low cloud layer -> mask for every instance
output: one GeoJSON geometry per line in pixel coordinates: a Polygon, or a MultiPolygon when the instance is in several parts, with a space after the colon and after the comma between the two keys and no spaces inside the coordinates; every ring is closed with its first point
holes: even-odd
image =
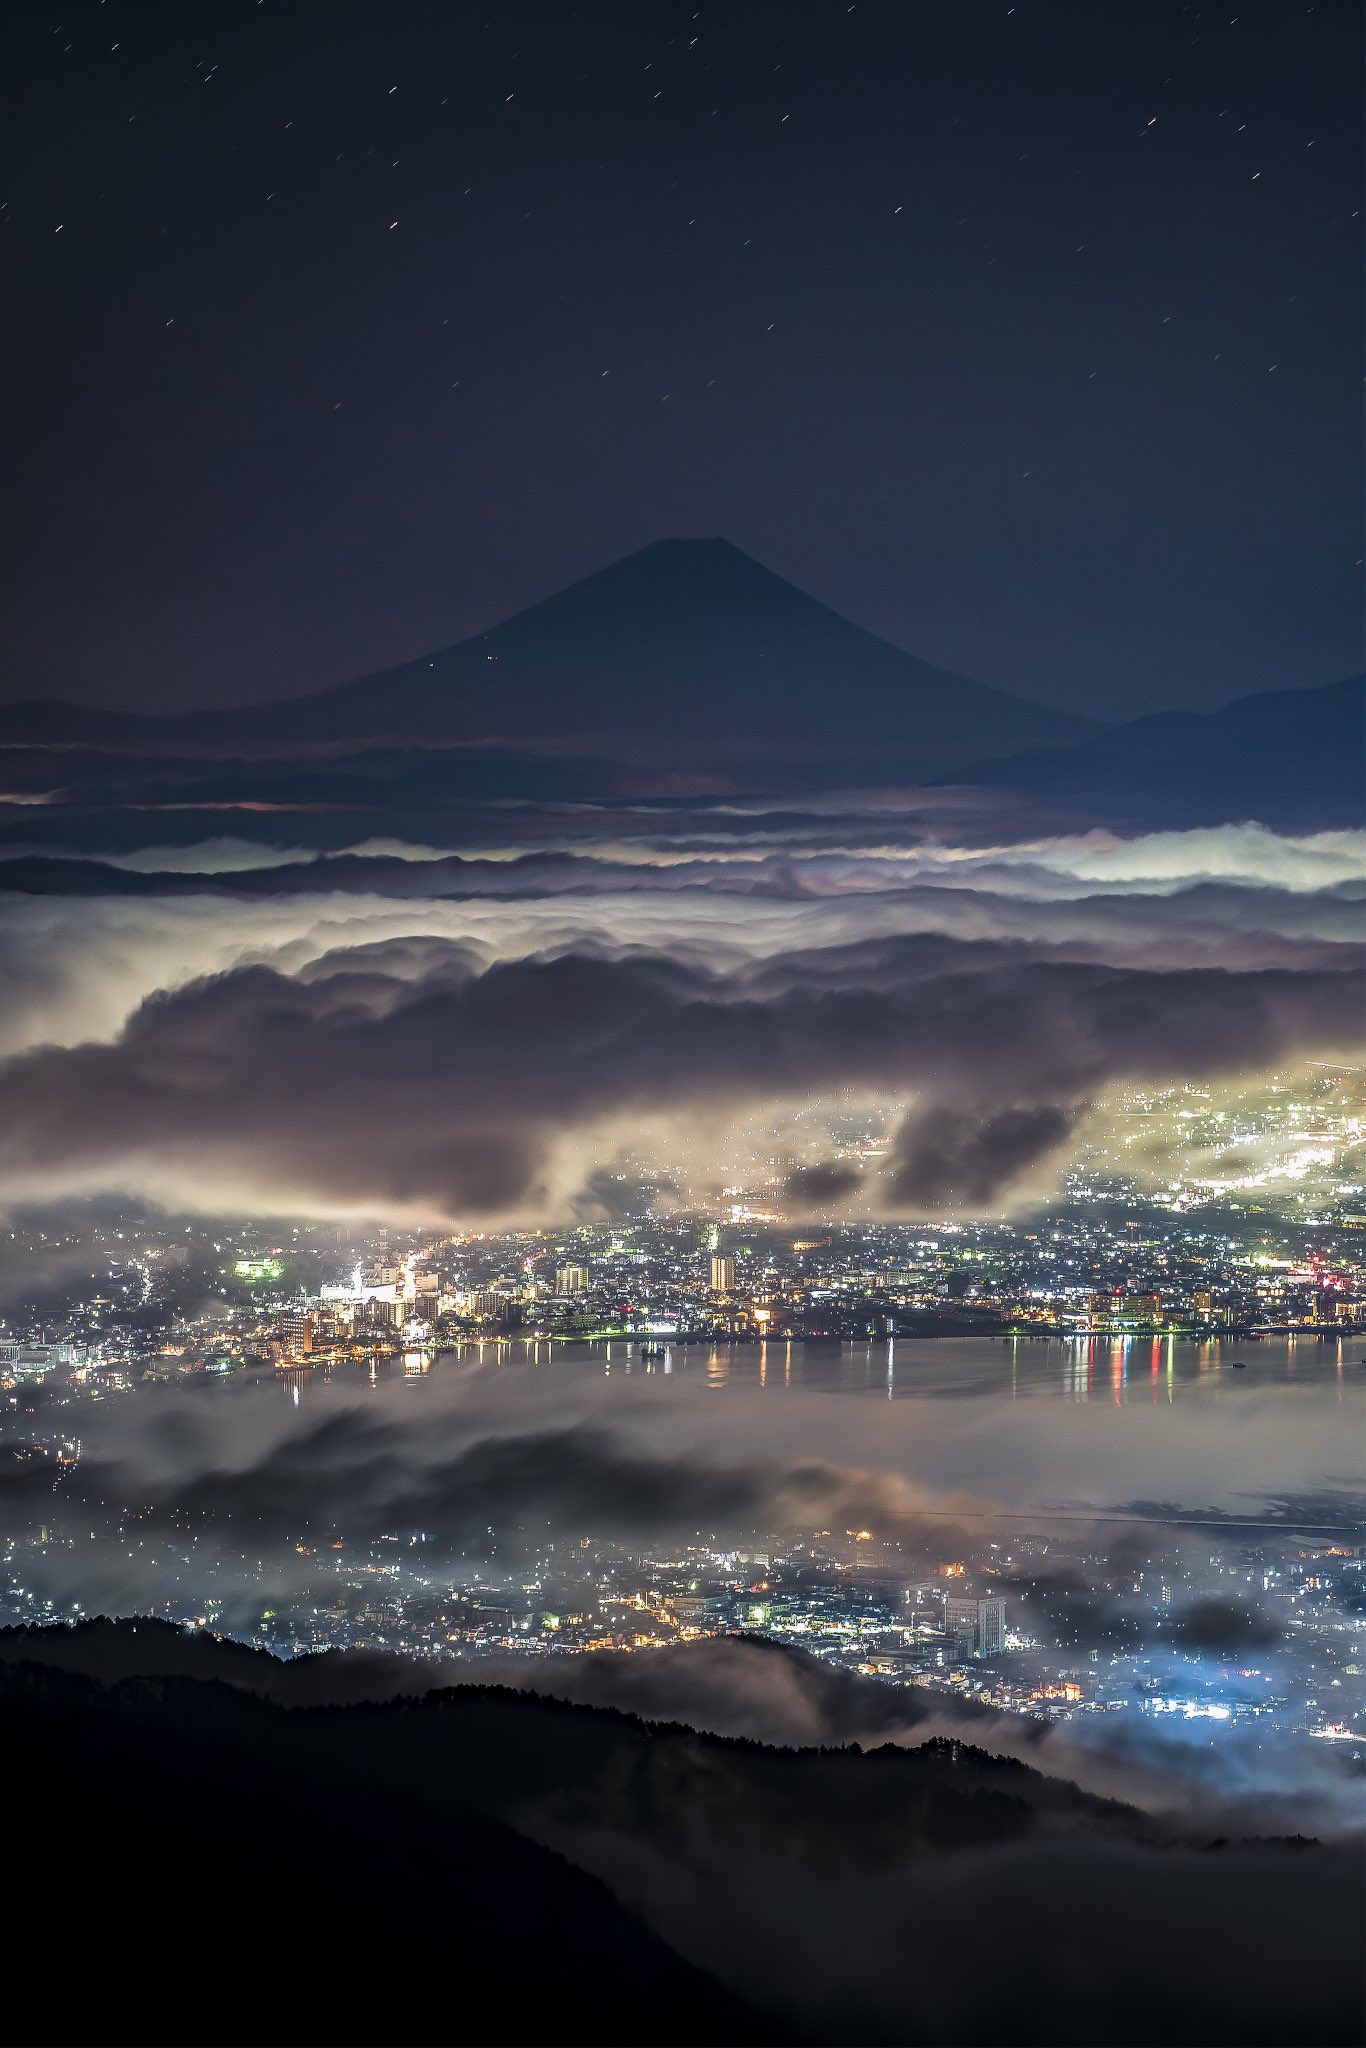
{"type": "Polygon", "coordinates": [[[1135,835],[1066,831],[988,800],[877,792],[789,802],[448,804],[397,834],[362,810],[219,814],[209,834],[191,813],[18,805],[0,875],[0,1162],[13,1198],[125,1190],[174,1205],[308,1210],[450,1221],[555,1220],[593,1215],[624,1140],[638,1165],[706,1191],[731,1130],[846,1094],[902,1106],[890,1155],[864,1177],[812,1144],[782,1198],[793,1215],[839,1207],[906,1217],[1042,1194],[1090,1130],[1095,1100],[1134,1081],[1256,1079],[1270,1065],[1344,1054],[1362,1043],[1358,985],[1366,833],[1282,835],[1255,824],[1135,835]]]}
{"type": "MultiPolygon", "coordinates": [[[[382,1419],[355,1407],[322,1415],[310,1428],[283,1436],[249,1467],[208,1464],[170,1474],[161,1482],[164,1505],[223,1528],[228,1520],[249,1526],[254,1540],[277,1544],[306,1535],[323,1541],[342,1531],[353,1538],[396,1527],[420,1532],[443,1553],[498,1554],[515,1559],[551,1528],[648,1539],[700,1527],[727,1530],[884,1519],[912,1506],[916,1497],[888,1473],[856,1471],[821,1458],[712,1460],[641,1447],[609,1429],[582,1424],[475,1434],[415,1435],[407,1418],[382,1419]]],[[[94,1475],[94,1484],[119,1486],[123,1474],[94,1475]]]]}
{"type": "Polygon", "coordinates": [[[419,937],[327,953],[291,973],[249,965],[146,1001],[112,1043],[29,1051],[0,1068],[0,1163],[11,1191],[40,1194],[128,1187],[192,1206],[204,1199],[341,1211],[387,1206],[431,1217],[526,1217],[556,1212],[586,1176],[593,1148],[623,1123],[733,1116],[849,1088],[914,1096],[881,1197],[892,1212],[992,1203],[1062,1143],[1085,1102],[1116,1082],[1234,1074],[1307,1055],[1333,1055],[1360,1041],[1362,981],[1357,971],[1129,971],[1015,946],[922,936],[799,949],[718,970],[689,959],[585,947],[482,965],[477,951],[453,941],[419,937]]]}

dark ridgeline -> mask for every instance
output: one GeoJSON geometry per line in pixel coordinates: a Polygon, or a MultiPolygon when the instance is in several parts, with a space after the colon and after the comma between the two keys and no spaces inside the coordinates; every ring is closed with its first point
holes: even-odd
{"type": "Polygon", "coordinates": [[[1360,824],[1366,816],[1366,676],[1317,687],[1270,692],[1243,698],[1213,713],[1169,712],[1149,715],[1065,746],[1041,749],[1000,759],[984,757],[954,772],[954,781],[1025,789],[1040,798],[1085,807],[1119,830],[1129,822],[1175,826],[1251,818],[1289,832],[1360,824]]]}
{"type": "Polygon", "coordinates": [[[23,2036],[39,2042],[207,2041],[682,2042],[1341,2043],[1359,2039],[1362,1872],[1358,1854],[1299,1841],[1214,1839],[952,1739],[901,1747],[782,1750],[492,1686],[392,1697],[403,1669],[332,1656],[290,1662],[146,1621],[0,1632],[0,1725],[9,1762],[9,1941],[38,1997],[23,2036]],[[389,1695],[383,1704],[344,1704],[362,1671],[389,1695]],[[840,1928],[829,1918],[845,1884],[856,1900],[840,1928]],[[880,1926],[863,1927],[869,1899],[887,1896],[880,1926]],[[680,1950],[724,1968],[729,1989],[680,1950]]]}
{"type": "Polygon", "coordinates": [[[97,1680],[35,1663],[13,1663],[0,1678],[0,1728],[10,1768],[5,1820],[13,1859],[8,1953],[24,1969],[29,2009],[21,2038],[44,2043],[204,2042],[761,2043],[778,2038],[750,2006],[679,1956],[598,1881],[442,1782],[409,1768],[402,1727],[325,1726],[305,1711],[290,1716],[224,1682],[184,1679],[127,1680],[108,1690],[97,1680]],[[397,1749],[367,1748],[397,1733],[397,1749]]]}

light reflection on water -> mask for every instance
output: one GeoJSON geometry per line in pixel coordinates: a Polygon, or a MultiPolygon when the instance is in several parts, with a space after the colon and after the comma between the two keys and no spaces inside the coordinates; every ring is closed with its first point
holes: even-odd
{"type": "Polygon", "coordinates": [[[812,1459],[893,1476],[931,1504],[955,1501],[954,1513],[1149,1513],[1154,1503],[1181,1516],[1265,1517],[1304,1529],[1359,1527],[1363,1512],[1361,1443],[1366,1412],[1366,1342],[1361,1334],[1196,1340],[1148,1335],[1063,1339],[991,1337],[687,1345],[659,1339],[561,1343],[530,1339],[472,1341],[440,1352],[261,1377],[239,1387],[246,1405],[277,1411],[275,1427],[308,1429],[322,1407],[381,1403],[391,1424],[433,1447],[537,1430],[609,1432],[616,1451],[720,1465],[748,1458],[801,1463],[812,1459]],[[277,1414],[299,1387],[303,1412],[277,1414]]]}
{"type": "Polygon", "coordinates": [[[567,1343],[541,1339],[473,1339],[437,1352],[410,1351],[397,1358],[290,1374],[295,1386],[361,1379],[377,1386],[397,1379],[427,1384],[472,1366],[523,1376],[593,1374],[609,1380],[678,1379],[718,1393],[734,1388],[860,1396],[1051,1400],[1119,1407],[1229,1400],[1250,1389],[1292,1385],[1342,1399],[1366,1387],[1366,1336],[1306,1336],[1193,1340],[1156,1335],[1061,1338],[980,1338],[770,1341],[747,1344],[681,1343],[620,1339],[567,1343]]]}

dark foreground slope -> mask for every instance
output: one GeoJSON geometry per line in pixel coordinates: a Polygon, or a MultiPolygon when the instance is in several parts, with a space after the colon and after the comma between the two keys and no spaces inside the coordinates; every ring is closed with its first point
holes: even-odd
{"type": "Polygon", "coordinates": [[[463,1798],[458,1785],[421,1783],[343,1739],[314,1748],[307,1713],[293,1716],[212,1681],[131,1680],[114,1687],[35,1663],[7,1667],[0,1690],[11,1881],[7,1925],[12,1991],[21,1971],[34,2003],[22,2038],[50,2042],[756,2042],[777,2037],[744,2002],[676,1954],[598,1881],[463,1798]]]}
{"type": "Polygon", "coordinates": [[[326,1705],[314,1680],[282,1689],[315,1704],[286,1707],[259,1654],[131,1622],[81,1631],[0,1634],[0,1725],[9,1762],[10,1948],[40,1996],[33,2040],[798,2041],[893,2043],[1341,2043],[1360,2038],[1362,1869],[1357,1850],[1281,1840],[1221,1840],[950,1740],[902,1747],[782,1750],[498,1688],[470,1686],[376,1704],[326,1705]]]}

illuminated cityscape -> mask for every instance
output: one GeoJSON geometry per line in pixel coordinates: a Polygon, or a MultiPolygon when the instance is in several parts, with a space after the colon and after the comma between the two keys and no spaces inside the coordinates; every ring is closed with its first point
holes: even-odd
{"type": "MultiPolygon", "coordinates": [[[[720,1218],[681,1211],[636,1182],[636,1218],[557,1231],[441,1233],[163,1218],[102,1205],[65,1232],[16,1224],[9,1245],[32,1299],[0,1332],[5,1452],[20,1470],[52,1475],[26,1529],[7,1534],[4,1599],[14,1620],[57,1620],[87,1611],[70,1593],[72,1546],[134,1546],[146,1609],[188,1626],[233,1632],[284,1655],[336,1647],[422,1660],[544,1659],[753,1633],[803,1650],[844,1671],[1053,1721],[1127,1714],[1246,1724],[1360,1748],[1366,1741],[1366,1531],[1332,1505],[1254,1525],[1226,1512],[1090,1518],[1084,1509],[970,1518],[923,1542],[914,1516],[872,1528],[724,1527],[642,1545],[584,1518],[535,1535],[524,1522],[466,1553],[425,1529],[299,1520],[279,1533],[275,1560],[237,1550],[220,1510],[106,1509],[82,1501],[73,1535],[66,1498],[81,1481],[81,1415],[106,1402],[166,1403],[179,1387],[235,1383],[309,1407],[326,1388],[459,1384],[462,1373],[562,1369],[620,1384],[656,1378],[781,1398],[795,1388],[893,1400],[924,1386],[924,1358],[951,1392],[955,1343],[986,1361],[994,1394],[1116,1407],[1187,1402],[1246,1374],[1306,1372],[1359,1389],[1366,1377],[1366,1243],[1359,1185],[1343,1180],[1360,1142],[1357,1097],[1342,1077],[1271,1086],[1273,1140],[1315,1150],[1314,1222],[1251,1200],[1241,1183],[1191,1204],[1185,1174],[1158,1190],[1075,1166],[1058,1201],[1040,1213],[978,1222],[784,1224],[763,1211],[765,1168],[720,1218]],[[43,1267],[88,1276],[53,1288],[43,1267]]],[[[1159,1119],[1202,1156],[1209,1144],[1201,1090],[1174,1090],[1121,1106],[1114,1121],[1159,1119]]],[[[1232,1145],[1269,1140],[1261,1097],[1225,1113],[1232,1145]]]]}
{"type": "Polygon", "coordinates": [[[1085,7],[1074,0],[402,0],[20,2],[1,11],[5,665],[0,677],[0,1737],[7,1762],[8,1974],[37,2047],[648,2048],[1361,2048],[1366,2008],[1366,680],[1362,673],[1363,13],[1341,0],[1085,7]]]}

